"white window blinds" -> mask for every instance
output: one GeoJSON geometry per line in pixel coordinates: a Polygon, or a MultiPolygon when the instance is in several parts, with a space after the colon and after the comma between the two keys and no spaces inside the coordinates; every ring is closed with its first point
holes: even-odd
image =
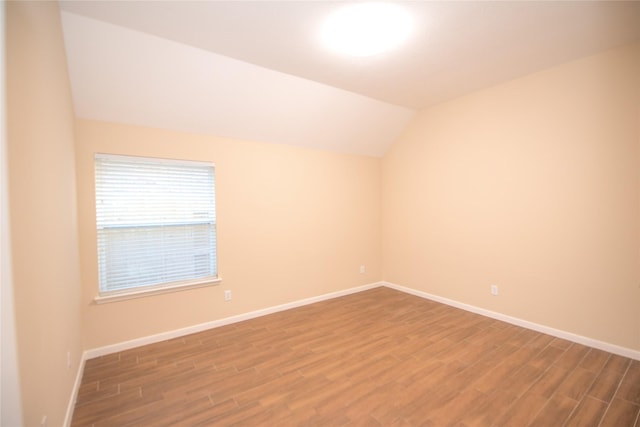
{"type": "Polygon", "coordinates": [[[214,165],[209,163],[179,161],[97,154],[95,158],[96,214],[100,295],[150,287],[158,288],[217,279],[215,192],[214,165]]]}

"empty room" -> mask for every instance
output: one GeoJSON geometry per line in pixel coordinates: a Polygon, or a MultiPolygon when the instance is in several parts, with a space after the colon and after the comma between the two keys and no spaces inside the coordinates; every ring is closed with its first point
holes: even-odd
{"type": "Polygon", "coordinates": [[[4,105],[1,162],[1,425],[9,427],[106,426],[542,426],[640,427],[640,1],[423,1],[401,2],[298,1],[151,1],[7,1],[2,4],[4,59],[1,88],[4,105]]]}

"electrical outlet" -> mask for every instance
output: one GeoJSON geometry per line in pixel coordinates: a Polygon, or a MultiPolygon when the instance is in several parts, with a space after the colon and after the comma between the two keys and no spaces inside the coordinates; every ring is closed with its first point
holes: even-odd
{"type": "Polygon", "coordinates": [[[47,427],[47,416],[45,415],[44,414],[41,420],[41,427],[47,427]]]}
{"type": "Polygon", "coordinates": [[[226,301],[230,301],[232,299],[232,295],[231,290],[225,290],[224,293],[224,300],[226,301]]]}
{"type": "Polygon", "coordinates": [[[491,293],[492,295],[497,296],[499,293],[498,286],[496,285],[491,285],[491,289],[490,287],[491,293]]]}
{"type": "Polygon", "coordinates": [[[67,369],[70,369],[71,367],[71,354],[69,350],[67,353],[67,369]]]}
{"type": "Polygon", "coordinates": [[[364,265],[361,265],[360,268],[360,273],[363,274],[364,274],[366,270],[364,265]]]}

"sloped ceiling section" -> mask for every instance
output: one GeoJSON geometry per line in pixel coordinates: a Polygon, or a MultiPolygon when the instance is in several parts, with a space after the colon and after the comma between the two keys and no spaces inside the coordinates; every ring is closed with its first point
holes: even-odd
{"type": "Polygon", "coordinates": [[[415,114],[414,110],[390,104],[330,86],[237,60],[198,48],[71,13],[62,11],[63,28],[74,103],[77,117],[266,142],[288,144],[362,155],[381,157],[415,114]]]}
{"type": "Polygon", "coordinates": [[[640,39],[640,1],[396,1],[412,15],[414,24],[409,40],[394,51],[363,58],[350,58],[330,51],[320,44],[319,31],[329,14],[350,2],[344,1],[171,1],[70,1],[60,0],[76,114],[82,117],[143,125],[376,156],[382,156],[414,114],[413,110],[426,108],[484,88],[640,39]]]}
{"type": "Polygon", "coordinates": [[[61,5],[63,10],[200,48],[218,54],[339,88],[390,103],[416,109],[422,109],[467,93],[636,40],[640,37],[640,1],[519,1],[400,1],[392,0],[411,15],[414,24],[407,42],[392,51],[364,58],[352,58],[329,51],[320,42],[320,29],[330,14],[354,1],[283,1],[279,0],[203,1],[63,1],[61,5]]]}

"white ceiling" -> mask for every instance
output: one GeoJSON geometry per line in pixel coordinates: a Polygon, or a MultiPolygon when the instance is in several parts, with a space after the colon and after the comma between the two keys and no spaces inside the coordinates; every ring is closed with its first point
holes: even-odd
{"type": "Polygon", "coordinates": [[[329,52],[320,45],[317,31],[328,14],[345,2],[311,1],[105,1],[83,2],[63,1],[61,7],[71,82],[76,111],[80,117],[121,122],[376,156],[382,156],[418,110],[492,85],[629,42],[640,39],[640,2],[524,1],[483,2],[439,1],[401,2],[414,16],[415,28],[409,42],[396,51],[367,58],[347,58],[329,52]]]}

